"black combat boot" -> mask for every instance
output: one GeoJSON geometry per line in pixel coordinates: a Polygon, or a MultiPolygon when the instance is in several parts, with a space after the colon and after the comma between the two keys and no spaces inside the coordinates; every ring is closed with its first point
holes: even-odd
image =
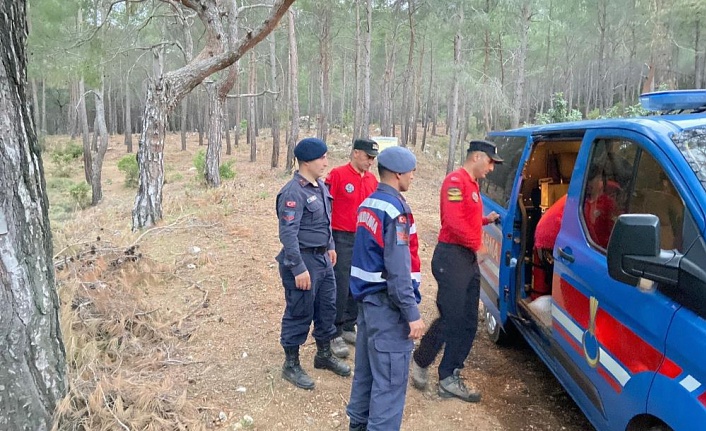
{"type": "Polygon", "coordinates": [[[316,341],[317,348],[317,352],[314,359],[314,367],[318,369],[326,369],[331,371],[340,376],[349,376],[351,372],[350,366],[344,362],[333,356],[331,349],[331,342],[329,341],[324,342],[316,341]]]}
{"type": "Polygon", "coordinates": [[[359,424],[351,422],[349,426],[349,431],[367,431],[367,424],[359,424]]]}
{"type": "Polygon", "coordinates": [[[300,388],[309,390],[314,389],[315,385],[314,381],[310,377],[300,366],[299,353],[299,346],[292,347],[284,347],[285,354],[286,358],[282,370],[282,377],[296,386],[300,388]]]}

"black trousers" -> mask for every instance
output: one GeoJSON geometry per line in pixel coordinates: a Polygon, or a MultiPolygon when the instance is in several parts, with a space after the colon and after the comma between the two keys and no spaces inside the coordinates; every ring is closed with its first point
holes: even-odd
{"type": "Polygon", "coordinates": [[[355,234],[343,231],[333,230],[333,235],[337,257],[337,262],[334,268],[337,292],[336,301],[336,317],[335,321],[337,332],[337,337],[341,335],[342,331],[354,331],[358,313],[358,305],[351,295],[349,283],[355,234]]]}
{"type": "Polygon", "coordinates": [[[477,331],[480,288],[480,274],[476,254],[467,248],[452,244],[438,243],[434,252],[431,265],[433,274],[438,284],[437,301],[439,316],[431,325],[414,353],[414,359],[417,365],[426,368],[432,363],[445,343],[444,353],[439,368],[439,379],[442,380],[452,375],[455,369],[463,369],[464,362],[470,351],[477,331]]]}

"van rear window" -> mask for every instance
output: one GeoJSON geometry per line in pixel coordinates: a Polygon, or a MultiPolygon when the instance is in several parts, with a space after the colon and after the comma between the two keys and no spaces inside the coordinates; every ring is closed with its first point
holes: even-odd
{"type": "Polygon", "coordinates": [[[706,127],[702,126],[696,128],[685,130],[672,136],[672,140],[688,162],[703,188],[706,190],[706,127]]]}

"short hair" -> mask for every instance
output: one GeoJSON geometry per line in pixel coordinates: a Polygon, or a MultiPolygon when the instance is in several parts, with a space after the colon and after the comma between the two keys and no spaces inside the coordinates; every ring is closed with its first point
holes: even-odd
{"type": "Polygon", "coordinates": [[[381,179],[384,177],[386,177],[391,174],[395,174],[394,172],[390,170],[379,164],[378,165],[378,173],[381,179]]]}

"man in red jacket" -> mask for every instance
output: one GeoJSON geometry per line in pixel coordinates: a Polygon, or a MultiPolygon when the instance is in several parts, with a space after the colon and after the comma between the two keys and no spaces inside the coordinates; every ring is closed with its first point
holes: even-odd
{"type": "Polygon", "coordinates": [[[378,153],[378,144],[374,141],[366,139],[355,139],[350,156],[350,162],[334,169],[330,172],[325,181],[333,198],[332,213],[332,223],[333,235],[337,257],[337,261],[334,267],[337,288],[336,309],[336,318],[335,322],[337,331],[336,337],[332,341],[332,352],[341,359],[349,356],[349,349],[345,343],[355,344],[356,337],[355,330],[355,324],[357,317],[357,305],[350,294],[349,281],[358,208],[363,201],[377,189],[378,181],[374,175],[369,171],[378,153]]]}
{"type": "Polygon", "coordinates": [[[459,373],[471,349],[477,328],[480,290],[480,272],[476,253],[481,247],[482,226],[496,221],[500,216],[493,211],[484,217],[478,181],[494,169],[494,164],[504,162],[498,155],[496,146],[489,141],[475,140],[470,143],[463,166],[446,177],[441,187],[440,198],[441,228],[431,264],[433,274],[438,284],[437,301],[439,316],[431,325],[413,355],[412,372],[412,383],[418,389],[424,389],[427,382],[427,370],[445,343],[443,358],[439,366],[439,395],[444,398],[456,397],[468,402],[479,402],[481,393],[467,389],[459,373]]]}

